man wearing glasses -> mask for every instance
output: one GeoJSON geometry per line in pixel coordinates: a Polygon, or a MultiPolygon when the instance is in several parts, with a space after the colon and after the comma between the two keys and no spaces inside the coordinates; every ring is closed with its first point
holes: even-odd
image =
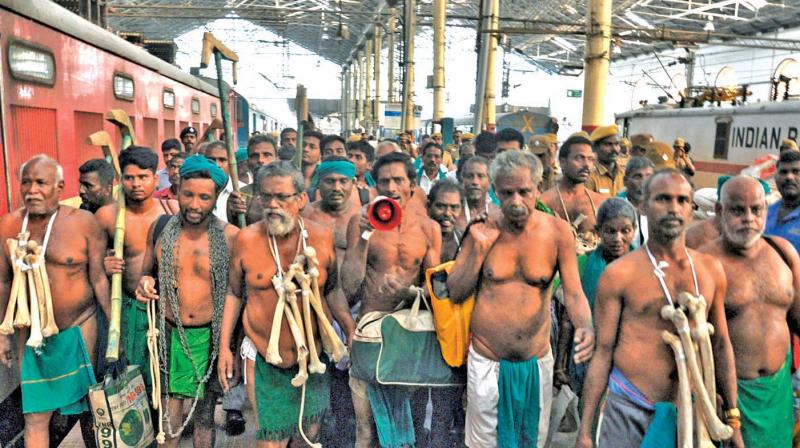
{"type": "Polygon", "coordinates": [[[586,187],[591,190],[609,196],[615,196],[624,189],[624,168],[617,163],[617,159],[620,153],[620,145],[618,137],[618,129],[615,123],[611,125],[599,127],[594,130],[590,137],[598,161],[590,175],[586,183],[586,187]]]}

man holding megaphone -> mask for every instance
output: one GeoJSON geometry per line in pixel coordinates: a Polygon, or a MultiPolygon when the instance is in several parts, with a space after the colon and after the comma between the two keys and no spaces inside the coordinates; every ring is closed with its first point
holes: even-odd
{"type": "MultiPolygon", "coordinates": [[[[440,263],[441,235],[438,224],[429,218],[422,209],[409,204],[415,187],[415,172],[409,156],[403,153],[389,153],[378,159],[372,169],[372,175],[376,182],[378,197],[350,220],[347,231],[347,249],[340,273],[343,289],[351,304],[361,299],[362,305],[357,323],[367,313],[375,311],[388,313],[413,300],[417,296],[412,287],[421,285],[425,270],[440,263]]],[[[351,377],[350,383],[357,420],[357,447],[367,447],[378,446],[373,442],[372,419],[373,410],[367,392],[368,382],[351,377]]],[[[376,419],[376,424],[397,425],[395,419],[376,419]]],[[[378,427],[378,433],[400,432],[399,427],[390,429],[378,427]]],[[[358,353],[353,352],[352,359],[356,358],[358,353]]],[[[413,434],[404,434],[413,439],[413,434]]]]}

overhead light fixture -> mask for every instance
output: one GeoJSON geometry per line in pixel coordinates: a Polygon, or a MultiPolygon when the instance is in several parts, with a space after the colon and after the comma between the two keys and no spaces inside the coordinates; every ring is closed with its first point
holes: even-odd
{"type": "Polygon", "coordinates": [[[703,28],[704,31],[715,31],[715,27],[712,21],[710,20],[708,20],[705,24],[703,28]]]}
{"type": "Polygon", "coordinates": [[[647,21],[629,10],[624,13],[625,17],[626,17],[633,22],[643,27],[651,29],[653,28],[651,24],[647,21]]]}
{"type": "Polygon", "coordinates": [[[573,14],[577,14],[577,10],[572,6],[566,3],[563,6],[564,9],[573,14]]]}
{"type": "Polygon", "coordinates": [[[558,36],[551,38],[552,42],[563,49],[564,49],[571,52],[575,52],[577,51],[577,47],[573,44],[565,39],[562,38],[558,36]]]}
{"type": "Polygon", "coordinates": [[[751,11],[756,11],[762,8],[767,5],[767,0],[739,0],[739,5],[743,6],[751,11]]]}

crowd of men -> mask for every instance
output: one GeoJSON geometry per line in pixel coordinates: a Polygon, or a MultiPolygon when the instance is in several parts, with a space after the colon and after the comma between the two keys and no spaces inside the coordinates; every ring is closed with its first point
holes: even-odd
{"type": "MultiPolygon", "coordinates": [[[[671,324],[661,318],[662,306],[682,292],[704,296],[708,304],[721,418],[735,430],[730,446],[791,447],[794,425],[791,336],[800,334],[800,150],[788,143],[778,158],[775,184],[782,198],[769,206],[767,184],[743,175],[720,177],[714,218],[693,223],[693,177],[696,171],[688,143],[678,137],[672,147],[645,134],[622,140],[615,124],[573,134],[559,143],[555,134],[536,135],[527,140],[514,128],[472,135],[458,132],[447,146],[439,132],[416,141],[412,132],[376,142],[359,133],[347,139],[306,128],[299,143],[295,129],[283,129],[279,139],[257,133],[236,156],[239,178],[231,179],[225,142],[199,142],[194,127],[161,144],[161,158],[150,148],[131,146],[119,155],[120,183],[126,201],[124,259],[111,254],[119,206],[112,196],[115,171],[105,160],[89,160],[80,167],[80,210],[60,204],[65,175],[56,160],[36,155],[19,167],[23,207],[1,218],[0,233],[4,241],[25,230],[44,247],[59,334],[46,339],[43,352],[24,346],[28,331],[20,328],[17,339],[0,335],[0,362],[20,369],[26,447],[48,447],[53,413],[82,415],[86,444],[93,446],[84,385],[71,373],[88,365],[93,382],[103,376],[111,275],[123,274],[122,348],[127,363],[141,366],[149,393],[154,393],[149,366],[147,303],[165,301],[166,383],[160,388],[168,418],[166,446],[177,446],[191,406],[194,447],[214,446],[214,410],[221,398],[229,435],[241,434],[247,424],[255,426],[259,446],[301,446],[305,437],[329,446],[386,447],[542,447],[548,443],[553,395],[567,385],[580,397],[581,419],[575,447],[668,446],[676,427],[661,423],[661,410],[677,401],[676,361],[661,335],[671,324]],[[474,297],[466,365],[458,371],[466,385],[436,388],[388,386],[349,375],[349,361],[328,359],[320,333],[306,341],[311,363],[324,363],[323,373],[305,370],[293,322],[322,330],[326,317],[350,350],[350,362],[366,355],[352,342],[365,327],[364,316],[382,316],[410,306],[425,289],[425,271],[454,259],[446,284],[449,298],[455,305],[474,297]],[[292,316],[284,280],[301,253],[311,265],[311,247],[322,316],[304,308],[292,316]],[[392,198],[402,209],[402,219],[392,230],[376,231],[366,211],[376,196],[392,198]],[[248,400],[257,420],[245,423],[241,410],[248,400]],[[300,168],[290,163],[299,150],[300,168]],[[235,226],[243,213],[247,227],[235,226]],[[61,364],[58,373],[43,366],[61,364]],[[292,386],[302,376],[303,388],[292,386]]],[[[0,310],[6,310],[15,268],[6,247],[0,260],[0,310]]]]}

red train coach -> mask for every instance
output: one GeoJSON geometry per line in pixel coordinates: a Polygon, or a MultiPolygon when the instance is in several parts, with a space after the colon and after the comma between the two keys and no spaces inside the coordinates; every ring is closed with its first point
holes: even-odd
{"type": "MultiPolygon", "coordinates": [[[[1,183],[4,193],[0,199],[0,215],[19,206],[19,166],[33,155],[44,153],[58,160],[64,168],[66,186],[62,198],[74,197],[78,191],[78,166],[88,159],[102,157],[102,150],[85,144],[86,136],[104,128],[120,142],[118,130],[103,118],[108,109],[124,109],[133,121],[138,144],[153,148],[159,154],[160,143],[167,138],[177,137],[181,129],[190,125],[203,132],[213,118],[221,115],[216,87],[208,84],[115,35],[46,0],[0,0],[0,127],[2,162],[1,183]]],[[[235,114],[232,96],[230,110],[235,114]]]]}

